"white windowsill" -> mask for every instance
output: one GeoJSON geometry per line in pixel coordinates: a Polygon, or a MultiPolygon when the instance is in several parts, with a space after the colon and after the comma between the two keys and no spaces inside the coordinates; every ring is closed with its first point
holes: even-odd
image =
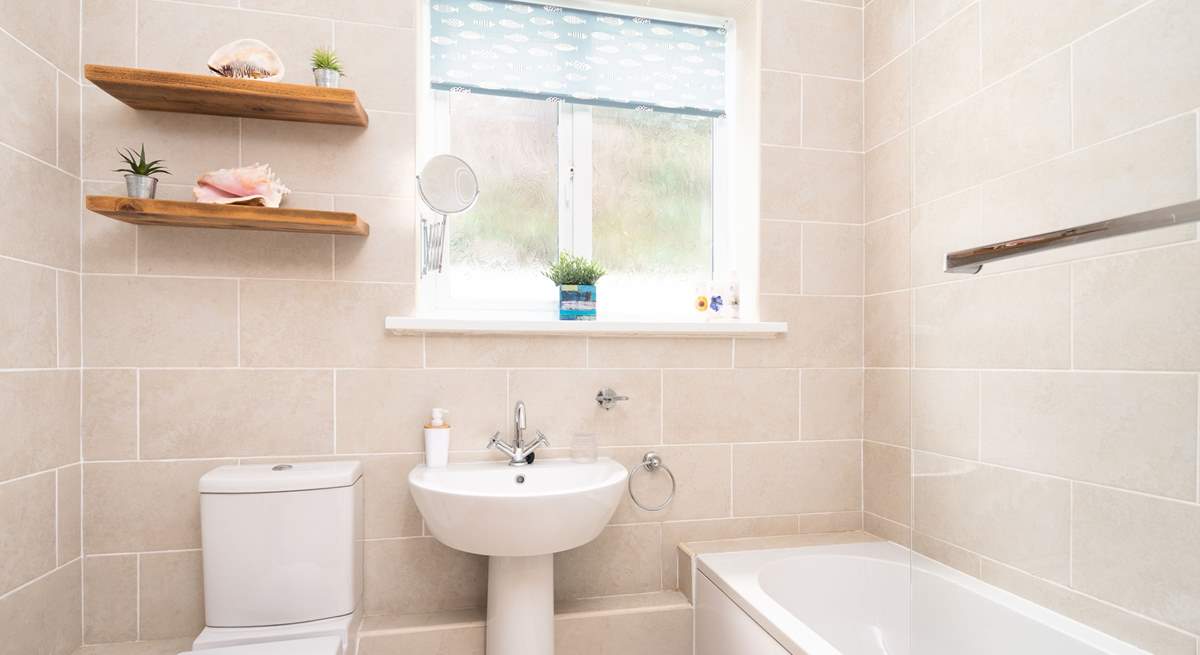
{"type": "Polygon", "coordinates": [[[686,337],[716,337],[771,338],[787,334],[787,323],[734,320],[726,320],[705,322],[693,321],[608,320],[586,321],[561,321],[548,318],[472,318],[450,317],[412,317],[390,316],[385,319],[385,329],[394,334],[513,335],[686,337]]]}

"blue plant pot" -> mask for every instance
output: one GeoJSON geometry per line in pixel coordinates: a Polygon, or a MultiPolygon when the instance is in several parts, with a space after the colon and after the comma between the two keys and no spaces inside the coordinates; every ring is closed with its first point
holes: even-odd
{"type": "Polygon", "coordinates": [[[558,288],[560,293],[559,310],[559,320],[571,320],[594,321],[597,315],[596,306],[596,287],[592,285],[563,285],[558,288]]]}

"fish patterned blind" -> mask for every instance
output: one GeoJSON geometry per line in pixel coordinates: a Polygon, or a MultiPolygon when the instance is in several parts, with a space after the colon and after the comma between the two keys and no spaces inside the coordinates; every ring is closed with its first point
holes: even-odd
{"type": "Polygon", "coordinates": [[[721,26],[687,24],[634,16],[507,0],[430,0],[431,86],[436,89],[716,117],[725,115],[726,93],[727,30],[721,26]]]}

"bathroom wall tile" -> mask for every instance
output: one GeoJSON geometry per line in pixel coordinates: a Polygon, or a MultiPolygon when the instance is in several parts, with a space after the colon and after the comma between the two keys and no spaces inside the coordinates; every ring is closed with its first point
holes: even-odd
{"type": "Polygon", "coordinates": [[[80,214],[79,181],[68,174],[7,148],[1,148],[0,153],[0,167],[6,172],[0,179],[0,191],[9,207],[22,207],[22,211],[9,211],[0,219],[0,255],[70,270],[78,270],[80,264],[79,219],[80,214]]]}
{"type": "Polygon", "coordinates": [[[199,503],[198,480],[206,472],[233,460],[192,460],[188,461],[98,463],[84,464],[83,477],[84,519],[84,551],[89,554],[200,548],[199,503]]]}
{"type": "Polygon", "coordinates": [[[724,443],[744,441],[791,441],[799,438],[799,372],[793,369],[731,369],[727,370],[668,370],[663,372],[663,440],[668,443],[724,443]]]}
{"type": "Polygon", "coordinates": [[[1060,266],[969,280],[957,283],[916,290],[916,364],[923,367],[1042,368],[1066,368],[1070,362],[1070,281],[1067,267],[1060,266]]]}
{"type": "Polygon", "coordinates": [[[861,443],[854,441],[838,442],[810,442],[779,444],[733,445],[733,515],[738,516],[770,515],[857,510],[861,505],[861,443]]]}
{"type": "Polygon", "coordinates": [[[809,73],[853,79],[862,79],[862,11],[847,7],[839,7],[828,4],[790,0],[765,0],[762,4],[762,68],[801,73],[809,73]]]}
{"type": "Polygon", "coordinates": [[[427,335],[425,339],[426,366],[435,368],[506,367],[562,367],[579,368],[587,365],[587,340],[583,338],[562,337],[458,336],[427,335]]]}
{"type": "Polygon", "coordinates": [[[448,627],[389,633],[383,632],[362,635],[358,644],[357,655],[391,655],[395,653],[421,653],[425,655],[485,655],[486,641],[485,626],[481,620],[477,622],[452,624],[448,627]]]}
{"type": "Polygon", "coordinates": [[[916,453],[914,467],[914,530],[1011,565],[1049,580],[1065,583],[1068,578],[1071,504],[1069,482],[925,453],[916,453]]]}
{"type": "Polygon", "coordinates": [[[1195,637],[1122,610],[1114,606],[1022,572],[1017,569],[986,559],[982,561],[981,578],[987,583],[1023,597],[1062,615],[1091,626],[1107,634],[1146,651],[1166,655],[1192,655],[1196,647],[1195,637]]]}
{"type": "Polygon", "coordinates": [[[448,421],[452,427],[451,448],[457,450],[482,450],[490,434],[497,430],[507,431],[511,421],[511,408],[507,402],[507,372],[499,370],[343,370],[337,372],[337,448],[339,453],[398,452],[424,452],[423,429],[433,407],[449,410],[448,421]]]}
{"type": "Polygon", "coordinates": [[[799,534],[821,534],[833,532],[842,532],[863,530],[863,521],[862,512],[857,510],[803,514],[796,516],[799,534]]]}
{"type": "Polygon", "coordinates": [[[863,436],[863,371],[852,369],[803,369],[801,373],[801,440],[858,439],[863,436]]]}
{"type": "Polygon", "coordinates": [[[795,534],[796,530],[796,518],[789,516],[777,516],[775,517],[727,518],[706,520],[665,522],[661,525],[662,537],[660,550],[664,589],[679,589],[678,545],[687,542],[795,534]]]}
{"type": "Polygon", "coordinates": [[[0,596],[54,569],[57,565],[56,542],[56,472],[50,471],[38,475],[0,484],[0,543],[6,555],[0,562],[0,596]]]}
{"type": "Polygon", "coordinates": [[[241,280],[240,285],[240,335],[241,363],[248,366],[373,367],[402,367],[419,366],[421,362],[421,337],[400,337],[388,335],[383,328],[385,318],[390,315],[405,315],[411,311],[414,303],[414,288],[408,285],[289,281],[241,280]]]}
{"type": "Polygon", "coordinates": [[[869,512],[863,512],[863,530],[867,533],[898,544],[907,548],[911,546],[912,531],[909,526],[894,522],[869,512]]]}
{"type": "Polygon", "coordinates": [[[909,221],[909,213],[905,212],[867,225],[865,232],[866,263],[865,268],[866,293],[872,294],[909,288],[909,238],[910,234],[909,221]]]}
{"type": "Polygon", "coordinates": [[[394,27],[412,27],[417,13],[417,0],[245,0],[240,4],[244,8],[280,12],[367,23],[386,25],[394,27]]]}
{"type": "Polygon", "coordinates": [[[863,506],[865,511],[902,524],[908,524],[910,520],[910,510],[911,452],[908,448],[883,445],[868,441],[863,443],[863,506]]]}
{"type": "Polygon", "coordinates": [[[760,290],[769,293],[802,293],[804,280],[803,232],[806,226],[802,223],[787,221],[760,221],[760,251],[759,260],[760,290]]]}
{"type": "Polygon", "coordinates": [[[0,34],[0,54],[8,64],[10,72],[0,84],[0,92],[8,109],[0,122],[0,141],[45,162],[55,163],[57,158],[56,140],[57,136],[56,116],[53,109],[56,105],[58,73],[53,66],[44,61],[8,34],[0,34]]]}
{"type": "Polygon", "coordinates": [[[0,259],[0,279],[7,281],[0,289],[0,306],[6,309],[0,313],[0,368],[43,368],[57,366],[56,274],[54,270],[6,259],[0,259]]]}
{"type": "Polygon", "coordinates": [[[334,237],[334,278],[340,280],[413,283],[416,279],[416,231],[414,200],[410,198],[375,198],[352,196],[336,196],[334,209],[356,213],[371,226],[370,238],[340,236],[334,237]]]}
{"type": "Polygon", "coordinates": [[[57,343],[59,367],[80,367],[81,327],[80,307],[81,303],[80,283],[80,274],[57,272],[57,298],[58,328],[57,343]]]}
{"type": "Polygon", "coordinates": [[[594,613],[584,612],[557,616],[555,623],[555,652],[564,655],[606,655],[610,653],[620,653],[624,655],[690,655],[693,651],[693,612],[689,606],[654,611],[594,613]]]}
{"type": "MultiPolygon", "coordinates": [[[[235,280],[86,275],[83,280],[84,298],[83,352],[85,365],[92,367],[115,366],[231,366],[237,364],[238,284],[235,280]]],[[[242,319],[247,318],[243,307],[242,319]]]]}
{"type": "Polygon", "coordinates": [[[904,54],[882,68],[866,79],[864,87],[865,100],[864,113],[865,148],[871,149],[898,135],[909,127],[910,81],[910,54],[904,54]]]}
{"type": "Polygon", "coordinates": [[[0,633],[6,636],[0,644],[0,655],[26,655],[32,653],[43,655],[72,655],[81,644],[81,599],[79,562],[75,562],[16,592],[0,599],[0,633]]]}
{"type": "MultiPolygon", "coordinates": [[[[530,434],[534,436],[533,430],[543,430],[559,446],[568,446],[567,440],[574,432],[595,432],[599,445],[660,444],[663,406],[661,394],[661,372],[650,370],[569,370],[559,369],[531,370],[512,370],[509,374],[509,399],[512,403],[523,401],[527,405],[530,434]],[[604,388],[611,388],[631,399],[618,403],[612,410],[604,410],[595,401],[596,392],[604,388]]],[[[491,431],[481,436],[485,440],[491,431]]]]}
{"type": "Polygon", "coordinates": [[[57,165],[69,174],[76,176],[80,174],[81,156],[81,133],[82,91],[79,83],[59,72],[58,77],[57,151],[57,165]]]}
{"type": "Polygon", "coordinates": [[[137,459],[137,371],[128,369],[87,369],[82,372],[82,422],[81,431],[83,460],[122,459],[137,459]]]}
{"type": "Polygon", "coordinates": [[[138,273],[156,275],[297,278],[306,279],[332,279],[332,237],[326,235],[210,229],[179,230],[173,227],[144,226],[139,228],[137,246],[138,273]]]}
{"type": "Polygon", "coordinates": [[[83,620],[84,642],[91,643],[135,641],[138,636],[138,590],[137,585],[138,555],[89,556],[83,560],[83,583],[84,593],[83,620]]]}
{"type": "Polygon", "coordinates": [[[396,614],[483,607],[486,594],[487,558],[454,550],[429,537],[364,542],[364,609],[367,614],[396,614]]]}
{"type": "MultiPolygon", "coordinates": [[[[1076,146],[1087,145],[1178,113],[1191,110],[1200,104],[1200,71],[1186,63],[1200,58],[1200,43],[1191,37],[1200,27],[1200,7],[1189,0],[1159,0],[1091,34],[1072,46],[1073,61],[1074,135],[1076,146]]],[[[1111,1],[1103,3],[1110,12],[1120,12],[1120,3],[1111,1]]]]}
{"type": "Polygon", "coordinates": [[[144,459],[163,459],[271,455],[296,455],[332,453],[334,449],[334,375],[331,371],[228,370],[145,370],[140,373],[140,456],[144,459]]]}
{"type": "MultiPolygon", "coordinates": [[[[83,63],[88,63],[132,67],[136,65],[136,8],[137,0],[82,0],[81,56],[83,63]]],[[[91,84],[84,79],[83,84],[91,84]]]]}
{"type": "Polygon", "coordinates": [[[865,71],[868,76],[909,48],[913,41],[913,0],[878,0],[867,4],[864,10],[865,71]]]}
{"type": "Polygon", "coordinates": [[[658,524],[609,525],[594,541],[574,549],[555,554],[554,571],[555,599],[574,599],[619,594],[630,594],[660,590],[660,528],[658,524]]]}
{"type": "Polygon", "coordinates": [[[768,219],[813,221],[847,223],[861,223],[862,217],[863,155],[854,153],[775,147],[762,147],[762,217],[768,219]]]}
{"type": "Polygon", "coordinates": [[[242,157],[245,162],[269,162],[276,173],[290,188],[300,191],[365,195],[415,197],[415,124],[413,115],[372,112],[370,116],[370,127],[335,126],[264,120],[242,119],[242,157]],[[338,175],[329,175],[330,170],[337,171],[338,175]]]}
{"type": "Polygon", "coordinates": [[[862,300],[857,298],[774,296],[763,296],[759,302],[762,320],[789,322],[789,331],[786,336],[769,339],[738,339],[735,348],[735,365],[739,367],[773,367],[788,366],[805,368],[820,367],[854,367],[862,364],[862,300]]]}
{"type": "Polygon", "coordinates": [[[51,0],[47,2],[34,4],[10,3],[0,9],[0,24],[10,34],[69,75],[78,76],[79,58],[78,34],[80,23],[79,5],[74,0],[51,0]]]}
{"type": "Polygon", "coordinates": [[[981,236],[981,204],[979,186],[914,208],[910,215],[910,267],[911,283],[914,287],[947,281],[962,280],[961,274],[944,273],[946,253],[979,245],[983,240],[981,236]]]}
{"type": "Polygon", "coordinates": [[[58,566],[62,565],[81,556],[81,468],[79,464],[57,470],[56,510],[58,566]]]}
{"type": "Polygon", "coordinates": [[[0,416],[4,417],[4,439],[0,441],[0,480],[5,480],[65,465],[79,460],[79,395],[80,379],[78,371],[53,371],[13,371],[0,373],[0,416]]]}
{"type": "MultiPolygon", "coordinates": [[[[81,267],[84,272],[130,274],[136,272],[136,252],[137,226],[120,221],[113,220],[101,215],[84,210],[82,214],[82,258],[81,267]]],[[[125,191],[123,183],[98,183],[84,182],[82,186],[84,195],[123,195],[125,191]]]]}
{"type": "Polygon", "coordinates": [[[424,462],[423,454],[391,455],[361,456],[357,458],[362,462],[364,471],[364,519],[365,539],[418,536],[422,533],[422,517],[411,496],[407,482],[409,470],[424,462]]]}
{"type": "Polygon", "coordinates": [[[864,420],[863,439],[907,447],[910,443],[910,371],[906,369],[869,369],[864,370],[864,420]]]}
{"type": "Polygon", "coordinates": [[[863,86],[861,82],[810,76],[804,78],[803,111],[803,123],[804,147],[825,148],[840,150],[861,151],[863,143],[863,86]]]}
{"type": "Polygon", "coordinates": [[[912,442],[915,449],[966,459],[978,459],[980,422],[979,411],[979,373],[972,371],[915,370],[911,371],[911,415],[912,442]]]}
{"type": "Polygon", "coordinates": [[[1116,490],[1075,483],[1074,488],[1073,554],[1072,586],[1081,592],[1112,603],[1193,633],[1200,632],[1200,552],[1194,547],[1200,531],[1200,511],[1195,504],[1174,502],[1116,490]]]}
{"type": "Polygon", "coordinates": [[[912,103],[913,121],[919,122],[941,111],[978,90],[981,84],[980,62],[980,10],[978,4],[958,14],[926,38],[917,43],[912,52],[912,103]]]}
{"type": "Polygon", "coordinates": [[[1200,244],[1192,243],[1172,247],[1081,262],[1073,266],[1074,354],[1075,366],[1081,368],[1115,369],[1200,370],[1200,344],[1194,337],[1200,329],[1200,244]]]}
{"type": "Polygon", "coordinates": [[[906,132],[899,136],[867,152],[864,159],[865,165],[865,202],[866,220],[871,221],[903,211],[912,206],[912,191],[910,179],[910,133],[906,132]]]}
{"type": "Polygon", "coordinates": [[[587,348],[588,366],[595,368],[714,368],[733,365],[733,340],[722,338],[683,338],[677,339],[622,337],[599,337],[588,339],[587,348]]]}
{"type": "Polygon", "coordinates": [[[204,596],[201,551],[189,551],[162,553],[142,553],[139,558],[139,629],[141,639],[161,639],[175,637],[188,637],[198,634],[204,627],[204,596]]]}
{"type": "Polygon", "coordinates": [[[334,22],[334,33],[338,56],[351,74],[342,78],[340,86],[356,90],[365,109],[413,113],[416,107],[417,87],[417,58],[412,55],[416,52],[417,32],[412,29],[399,29],[348,22],[334,22]]]}
{"type": "Polygon", "coordinates": [[[983,372],[981,382],[982,433],[981,456],[984,461],[1026,470],[1194,501],[1197,487],[1197,380],[1195,375],[1092,373],[983,372]]]}
{"type": "Polygon", "coordinates": [[[797,259],[794,243],[790,244],[789,255],[793,260],[802,263],[802,292],[811,295],[859,295],[863,291],[863,228],[859,226],[818,223],[803,224],[802,256],[797,259]]]}
{"type": "Polygon", "coordinates": [[[908,366],[911,360],[911,333],[910,310],[911,300],[909,291],[904,291],[865,298],[864,316],[865,324],[865,362],[867,366],[882,367],[908,366]]]}
{"type": "MultiPolygon", "coordinates": [[[[658,447],[654,449],[670,467],[675,477],[676,488],[674,497],[666,508],[659,512],[648,512],[637,508],[628,495],[623,496],[610,522],[616,524],[717,518],[729,516],[731,504],[730,487],[730,448],[727,444],[699,445],[658,447]]],[[[670,477],[661,472],[652,474],[642,471],[633,482],[633,490],[644,504],[653,506],[665,501],[672,491],[670,477]]],[[[602,455],[612,457],[630,471],[640,464],[646,451],[646,447],[628,447],[613,449],[603,449],[602,455]]]]}
{"type": "Polygon", "coordinates": [[[762,142],[766,144],[798,147],[804,145],[803,136],[803,78],[800,74],[767,70],[762,72],[761,86],[762,122],[762,142]]]}
{"type": "Polygon", "coordinates": [[[916,38],[923,38],[934,29],[957,13],[975,2],[975,0],[914,0],[915,6],[915,12],[916,38]]]}
{"type": "Polygon", "coordinates": [[[88,644],[76,651],[77,655],[174,655],[192,647],[193,641],[192,637],[182,639],[173,639],[103,644],[88,644]]]}
{"type": "Polygon", "coordinates": [[[913,550],[942,563],[976,577],[980,577],[983,558],[972,552],[962,549],[943,541],[931,537],[915,531],[912,535],[912,546],[913,550]]]}

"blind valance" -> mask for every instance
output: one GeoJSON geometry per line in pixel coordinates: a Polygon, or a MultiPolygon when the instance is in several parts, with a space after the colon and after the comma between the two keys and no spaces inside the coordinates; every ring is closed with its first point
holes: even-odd
{"type": "Polygon", "coordinates": [[[726,103],[726,32],[724,28],[507,0],[431,0],[431,85],[436,89],[710,116],[724,116],[726,103]]]}

